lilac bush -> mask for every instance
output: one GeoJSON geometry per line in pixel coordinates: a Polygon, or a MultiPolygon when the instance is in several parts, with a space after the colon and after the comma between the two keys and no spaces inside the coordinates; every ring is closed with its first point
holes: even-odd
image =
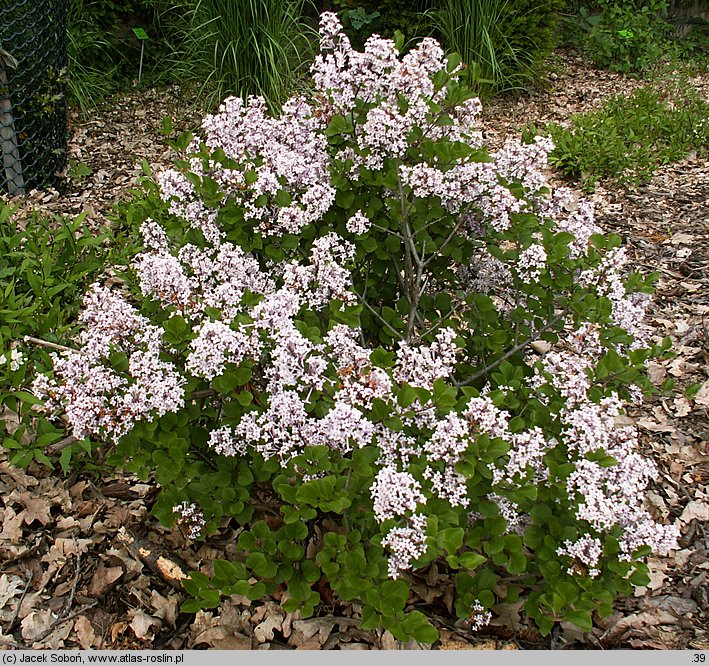
{"type": "Polygon", "coordinates": [[[56,355],[53,373],[36,379],[33,390],[55,414],[62,414],[74,436],[114,442],[114,464],[156,479],[163,490],[154,512],[165,522],[187,525],[191,539],[217,531],[230,519],[240,526],[239,557],[213,562],[211,577],[195,572],[184,586],[194,597],[183,609],[218,606],[221,594],[244,594],[256,599],[284,585],[284,608],[314,614],[324,585],[343,601],[360,600],[363,627],[386,626],[396,637],[434,641],[437,633],[422,613],[407,606],[411,582],[435,560],[455,578],[456,612],[476,629],[490,619],[496,604],[524,599],[526,611],[546,634],[561,619],[590,629],[594,613],[609,614],[615,597],[646,581],[645,556],[677,547],[677,530],[654,522],[641,500],[656,467],[640,453],[635,428],[616,425],[625,405],[650,389],[643,366],[664,349],[650,346],[643,319],[650,289],[648,280],[626,271],[627,258],[617,237],[603,237],[593,218],[593,206],[567,189],[551,190],[546,175],[549,139],[510,140],[496,152],[487,151],[477,119],[481,103],[459,82],[460,65],[429,38],[401,57],[400,44],[373,35],[361,53],[352,49],[335,15],[322,15],[321,51],[312,68],[313,95],[288,101],[278,117],[269,116],[263,99],[229,99],[203,122],[200,137],[183,136],[181,158],[131,203],[126,220],[138,224],[144,247],[132,263],[132,293],[96,285],[87,296],[77,351],[56,355]]]}

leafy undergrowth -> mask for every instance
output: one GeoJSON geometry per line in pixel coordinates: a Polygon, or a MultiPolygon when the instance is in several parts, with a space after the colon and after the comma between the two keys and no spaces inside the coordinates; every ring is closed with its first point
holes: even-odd
{"type": "Polygon", "coordinates": [[[548,130],[556,146],[550,157],[550,163],[569,179],[580,182],[587,191],[593,190],[599,180],[608,179],[620,183],[637,184],[648,181],[659,166],[680,160],[694,150],[705,155],[709,144],[709,104],[695,91],[690,88],[673,87],[668,90],[653,84],[635,91],[630,95],[618,95],[608,100],[600,110],[572,116],[569,129],[558,124],[549,125],[548,130]]]}

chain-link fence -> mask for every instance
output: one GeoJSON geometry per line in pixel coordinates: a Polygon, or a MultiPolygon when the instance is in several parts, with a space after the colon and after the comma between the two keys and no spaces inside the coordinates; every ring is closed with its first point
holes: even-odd
{"type": "Polygon", "coordinates": [[[2,155],[2,171],[0,175],[0,190],[12,195],[25,193],[34,188],[41,188],[56,183],[58,174],[66,164],[66,103],[67,51],[66,23],[67,19],[67,0],[0,0],[0,144],[2,155]]]}

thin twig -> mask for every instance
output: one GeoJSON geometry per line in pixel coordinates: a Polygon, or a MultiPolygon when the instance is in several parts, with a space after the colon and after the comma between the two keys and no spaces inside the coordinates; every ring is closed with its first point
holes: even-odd
{"type": "Polygon", "coordinates": [[[400,332],[394,328],[391,324],[384,319],[381,314],[366,301],[364,297],[355,290],[355,293],[359,299],[380,321],[400,340],[404,339],[400,332]]]}
{"type": "Polygon", "coordinates": [[[65,352],[76,353],[84,354],[85,352],[62,345],[43,340],[32,336],[26,335],[24,337],[24,341],[38,346],[65,352]]]}
{"type": "Polygon", "coordinates": [[[56,618],[48,628],[41,634],[33,640],[33,643],[37,643],[43,640],[59,625],[67,621],[71,620],[94,607],[98,604],[98,600],[95,600],[70,613],[56,618]]]}
{"type": "Polygon", "coordinates": [[[439,256],[440,256],[443,250],[457,234],[459,229],[462,225],[462,220],[461,222],[456,223],[448,236],[442,244],[435,253],[434,253],[423,263],[423,267],[425,267],[432,261],[439,256]]]}
{"type": "Polygon", "coordinates": [[[513,347],[495,361],[483,368],[472,376],[465,380],[456,384],[457,387],[470,385],[496,368],[509,358],[523,349],[538,338],[542,334],[554,326],[566,316],[566,310],[543,326],[521,343],[513,347]]]}
{"type": "Polygon", "coordinates": [[[22,579],[25,584],[23,591],[12,619],[9,625],[7,632],[8,634],[12,632],[15,628],[17,624],[18,620],[19,613],[20,613],[22,604],[29,590],[29,587],[33,579],[33,573],[31,569],[29,571],[27,580],[22,579]]]}
{"type": "Polygon", "coordinates": [[[80,564],[81,566],[81,553],[77,554],[75,569],[75,574],[72,586],[69,597],[62,614],[63,615],[69,612],[73,604],[76,591],[81,571],[80,564]]]}
{"type": "Polygon", "coordinates": [[[198,400],[203,398],[210,397],[217,395],[216,391],[212,389],[203,389],[205,390],[196,391],[189,396],[188,396],[187,400],[198,400]]]}
{"type": "Polygon", "coordinates": [[[68,600],[61,614],[53,620],[49,627],[37,637],[33,641],[33,643],[41,642],[45,638],[59,625],[74,618],[78,615],[88,610],[97,604],[98,600],[92,602],[72,612],[70,610],[73,604],[81,572],[81,554],[78,554],[76,560],[76,568],[71,590],[68,600]]]}
{"type": "Polygon", "coordinates": [[[45,454],[49,456],[57,454],[65,448],[80,440],[73,435],[69,435],[63,439],[53,444],[49,444],[45,449],[45,454]]]}

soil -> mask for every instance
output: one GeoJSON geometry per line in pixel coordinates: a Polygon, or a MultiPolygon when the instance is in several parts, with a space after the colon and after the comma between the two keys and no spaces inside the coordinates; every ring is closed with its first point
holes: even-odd
{"type": "MultiPolygon", "coordinates": [[[[163,566],[209,571],[209,561],[224,556],[234,535],[228,529],[203,543],[190,543],[180,531],[163,529],[149,513],[157,490],[155,483],[99,471],[65,475],[34,464],[26,470],[11,467],[0,453],[0,517],[0,647],[139,649],[397,649],[607,649],[612,648],[709,649],[709,417],[709,167],[704,159],[692,154],[681,162],[660,168],[650,182],[638,187],[604,183],[591,195],[601,227],[621,235],[638,270],[660,272],[650,320],[656,340],[671,337],[675,356],[649,366],[650,379],[657,384],[673,376],[679,389],[672,395],[653,398],[627,415],[640,429],[645,453],[656,461],[660,471],[646,498],[656,519],[676,524],[682,530],[680,548],[667,557],[650,558],[651,583],[615,605],[615,613],[585,633],[568,624],[558,625],[549,637],[542,637],[514,604],[495,607],[493,623],[476,634],[449,612],[452,594],[450,579],[433,565],[414,580],[415,606],[425,611],[440,629],[441,640],[433,646],[399,643],[389,632],[360,630],[358,605],[333,602],[320,608],[317,617],[306,619],[282,611],[279,593],[258,602],[232,596],[214,611],[183,615],[178,608],[186,596],[163,566]],[[682,390],[698,383],[700,390],[688,398],[682,390]]],[[[170,165],[172,155],[160,130],[164,116],[170,116],[177,131],[197,129],[202,113],[187,94],[175,87],[164,90],[139,90],[116,97],[87,118],[70,114],[69,167],[63,190],[36,192],[15,200],[19,224],[30,224],[32,211],[73,216],[85,211],[97,229],[108,222],[116,204],[128,198],[146,164],[154,173],[170,165]]],[[[531,124],[567,123],[571,114],[596,108],[611,95],[627,94],[644,81],[590,68],[581,58],[564,52],[557,56],[545,91],[501,99],[483,109],[483,127],[492,147],[531,124]]],[[[702,74],[689,81],[709,100],[709,75],[702,74]]]]}

